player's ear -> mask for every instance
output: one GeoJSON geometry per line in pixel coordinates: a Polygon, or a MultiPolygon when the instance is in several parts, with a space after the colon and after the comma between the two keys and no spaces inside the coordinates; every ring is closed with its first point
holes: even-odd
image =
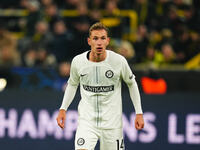
{"type": "Polygon", "coordinates": [[[110,41],[110,37],[108,37],[107,40],[107,45],[109,45],[110,41]]]}
{"type": "Polygon", "coordinates": [[[108,37],[108,42],[110,42],[110,37],[108,37]]]}
{"type": "Polygon", "coordinates": [[[87,39],[88,45],[92,46],[91,45],[91,41],[89,36],[87,39]]]}

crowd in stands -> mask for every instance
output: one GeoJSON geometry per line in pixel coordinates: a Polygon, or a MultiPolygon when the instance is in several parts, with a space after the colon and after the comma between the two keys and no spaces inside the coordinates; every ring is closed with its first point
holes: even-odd
{"type": "Polygon", "coordinates": [[[42,0],[2,0],[0,4],[0,9],[24,9],[28,11],[27,16],[16,17],[10,16],[0,16],[0,66],[18,66],[33,67],[37,66],[52,67],[56,67],[69,73],[70,62],[74,56],[89,49],[87,42],[88,32],[89,26],[98,21],[106,22],[110,30],[111,42],[108,48],[126,57],[130,64],[143,63],[150,66],[159,67],[163,65],[174,64],[183,64],[185,63],[200,52],[200,0],[106,0],[42,0]],[[130,40],[124,37],[124,33],[130,32],[128,25],[130,21],[127,17],[122,17],[116,14],[120,10],[131,10],[135,11],[138,17],[136,21],[137,27],[134,40],[130,40]],[[76,10],[78,15],[65,16],[60,13],[60,10],[76,10]],[[102,13],[103,9],[104,15],[102,13]]]}

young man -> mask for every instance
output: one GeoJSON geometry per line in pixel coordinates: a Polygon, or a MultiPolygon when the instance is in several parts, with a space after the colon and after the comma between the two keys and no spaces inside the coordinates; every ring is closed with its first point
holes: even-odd
{"type": "Polygon", "coordinates": [[[140,97],[135,77],[132,72],[125,58],[122,56],[106,49],[109,43],[108,30],[102,23],[96,23],[90,27],[89,34],[88,43],[91,47],[91,50],[83,53],[77,56],[72,60],[70,76],[61,107],[57,118],[57,122],[60,127],[64,128],[67,109],[71,103],[75,95],[78,86],[80,83],[81,100],[79,103],[78,109],[79,115],[78,126],[75,139],[75,150],[94,150],[97,141],[100,140],[100,150],[124,150],[122,123],[122,109],[121,86],[121,82],[123,79],[128,86],[131,98],[133,102],[136,111],[135,128],[139,130],[144,127],[143,114],[141,106],[140,97]]]}

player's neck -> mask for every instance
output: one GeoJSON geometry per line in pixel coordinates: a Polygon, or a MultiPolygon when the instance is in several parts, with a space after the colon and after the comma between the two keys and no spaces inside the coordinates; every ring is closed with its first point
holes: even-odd
{"type": "Polygon", "coordinates": [[[89,60],[93,62],[100,62],[105,60],[106,58],[106,50],[104,53],[98,54],[91,51],[89,55],[89,60]]]}

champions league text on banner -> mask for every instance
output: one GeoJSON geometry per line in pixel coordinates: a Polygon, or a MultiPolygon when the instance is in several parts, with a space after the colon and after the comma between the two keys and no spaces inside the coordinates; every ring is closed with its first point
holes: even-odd
{"type": "MultiPolygon", "coordinates": [[[[63,131],[57,125],[56,118],[63,93],[59,92],[51,92],[47,91],[33,92],[11,91],[6,91],[0,94],[0,146],[2,150],[35,150],[46,149],[50,150],[65,149],[73,149],[74,145],[74,137],[77,125],[78,114],[77,111],[77,105],[79,101],[80,95],[76,95],[75,99],[67,112],[66,125],[63,131]]],[[[142,99],[145,123],[145,128],[141,131],[135,130],[134,123],[134,108],[132,105],[127,91],[123,91],[123,99],[125,102],[123,108],[124,113],[123,116],[123,128],[125,139],[126,149],[130,150],[133,149],[138,149],[142,150],[151,149],[175,150],[179,149],[184,150],[198,150],[200,146],[200,108],[199,110],[200,102],[200,94],[191,94],[181,93],[161,95],[156,96],[142,95],[142,99]]]]}

